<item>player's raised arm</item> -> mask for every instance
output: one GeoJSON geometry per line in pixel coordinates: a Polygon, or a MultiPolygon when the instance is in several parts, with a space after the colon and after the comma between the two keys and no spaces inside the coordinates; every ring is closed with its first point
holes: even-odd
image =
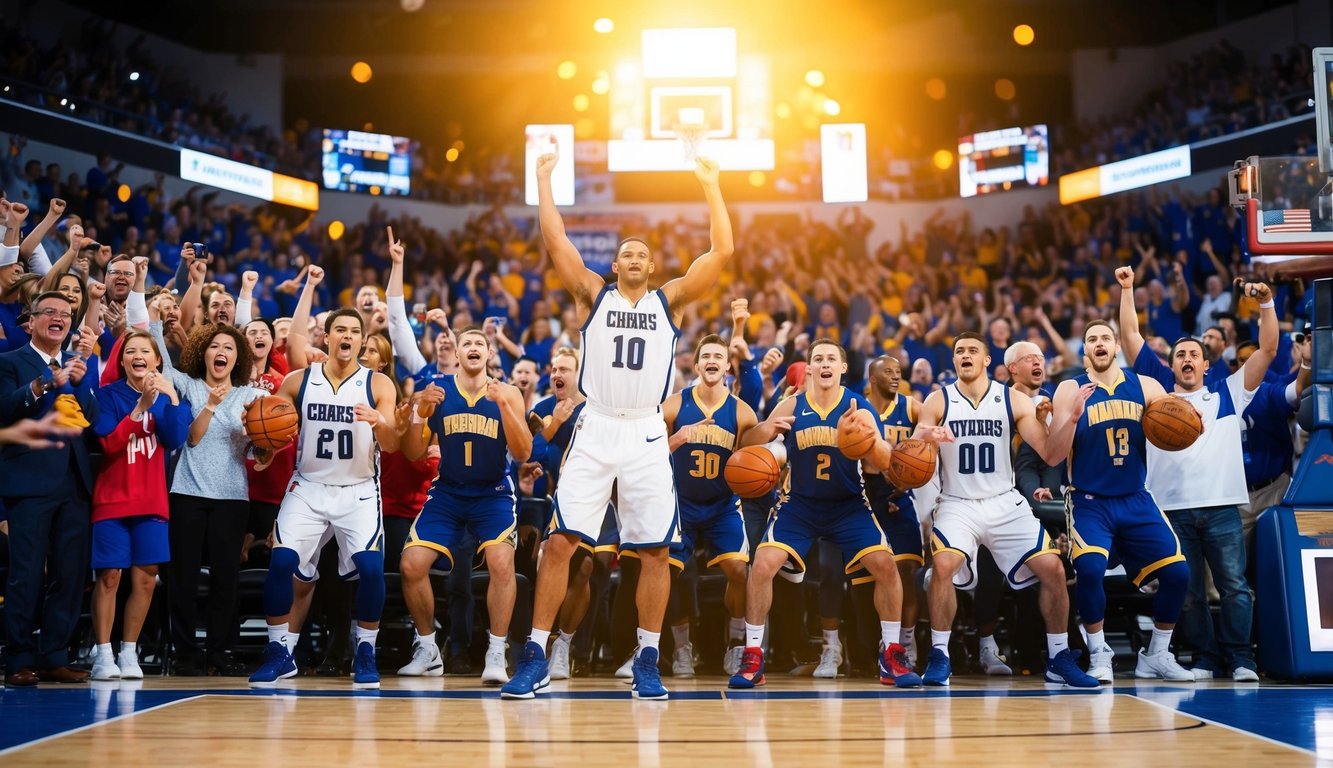
{"type": "Polygon", "coordinates": [[[580,254],[566,234],[562,218],[555,205],[551,181],[551,175],[558,161],[558,155],[552,153],[539,156],[536,165],[536,173],[539,203],[539,221],[543,241],[557,274],[565,288],[575,300],[579,313],[580,323],[585,319],[598,293],[605,284],[601,277],[587,268],[580,254]]]}
{"type": "Polygon", "coordinates": [[[386,226],[386,232],[391,265],[386,287],[386,303],[388,310],[388,332],[395,356],[405,373],[414,374],[426,366],[426,361],[419,348],[409,323],[405,306],[404,285],[404,268],[405,248],[402,241],[396,240],[391,226],[386,226]]]}
{"type": "Polygon", "coordinates": [[[1259,335],[1259,347],[1253,352],[1243,368],[1245,390],[1251,392],[1256,390],[1263,381],[1266,372],[1276,355],[1278,344],[1278,322],[1272,290],[1267,284],[1260,282],[1241,284],[1241,294],[1249,296],[1260,302],[1259,335]]]}
{"type": "Polygon", "coordinates": [[[291,370],[296,371],[309,366],[307,351],[309,344],[309,321],[314,295],[319,284],[324,276],[324,271],[320,266],[312,265],[308,268],[306,282],[293,313],[287,348],[287,354],[291,370]]]}
{"type": "Polygon", "coordinates": [[[1134,295],[1134,270],[1128,266],[1118,268],[1115,273],[1116,279],[1121,288],[1119,322],[1120,320],[1120,345],[1128,365],[1133,366],[1145,342],[1140,330],[1134,295]]]}
{"type": "Polygon", "coordinates": [[[487,383],[486,398],[497,403],[500,411],[508,451],[514,460],[521,463],[526,461],[532,455],[533,435],[527,424],[527,418],[522,395],[516,386],[500,382],[495,379],[489,379],[487,383]]]}
{"type": "MultiPolygon", "coordinates": [[[[1028,432],[1042,431],[1041,420],[1034,418],[1029,426],[1019,425],[1020,435],[1041,457],[1048,465],[1053,466],[1068,458],[1079,420],[1085,408],[1086,400],[1095,392],[1096,384],[1090,383],[1081,387],[1072,379],[1059,384],[1052,402],[1052,420],[1049,434],[1045,437],[1044,442],[1035,442],[1028,439],[1028,432]]],[[[1015,419],[1019,411],[1015,407],[1015,419]]],[[[1153,382],[1160,392],[1161,387],[1153,382]]],[[[1015,403],[1026,398],[1018,398],[1015,403]]],[[[1035,416],[1035,408],[1030,405],[1035,416]]]]}
{"type": "Polygon", "coordinates": [[[665,284],[662,290],[673,312],[679,314],[680,308],[700,298],[710,291],[715,289],[722,271],[733,254],[734,246],[731,222],[719,187],[719,167],[715,161],[705,158],[696,158],[695,174],[703,188],[710,215],[710,250],[693,261],[684,275],[665,284]]]}
{"type": "Polygon", "coordinates": [[[795,418],[795,406],[797,398],[791,397],[779,402],[767,419],[752,428],[745,431],[740,441],[742,446],[761,445],[767,444],[780,435],[784,435],[790,430],[795,418]]]}

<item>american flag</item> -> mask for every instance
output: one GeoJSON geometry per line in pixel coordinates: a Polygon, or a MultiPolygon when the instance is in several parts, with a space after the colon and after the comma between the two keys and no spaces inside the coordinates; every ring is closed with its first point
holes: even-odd
{"type": "Polygon", "coordinates": [[[1262,211],[1263,232],[1268,233],[1297,232],[1312,232],[1311,217],[1311,211],[1307,209],[1291,209],[1287,210],[1280,210],[1262,211]]]}

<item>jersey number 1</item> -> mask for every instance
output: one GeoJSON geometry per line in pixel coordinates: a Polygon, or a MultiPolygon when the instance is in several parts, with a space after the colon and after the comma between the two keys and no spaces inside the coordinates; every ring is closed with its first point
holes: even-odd
{"type": "Polygon", "coordinates": [[[622,335],[614,338],[615,348],[615,358],[613,364],[613,368],[627,368],[633,370],[639,370],[643,367],[646,343],[642,337],[629,337],[626,344],[626,337],[622,335]]]}

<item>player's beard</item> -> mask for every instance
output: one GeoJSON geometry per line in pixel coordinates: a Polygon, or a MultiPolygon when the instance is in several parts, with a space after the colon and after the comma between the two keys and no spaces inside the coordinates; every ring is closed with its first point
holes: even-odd
{"type": "Polygon", "coordinates": [[[1108,354],[1104,365],[1100,365],[1096,357],[1089,357],[1089,362],[1094,372],[1099,373],[1104,373],[1112,368],[1115,363],[1115,356],[1108,354]]]}

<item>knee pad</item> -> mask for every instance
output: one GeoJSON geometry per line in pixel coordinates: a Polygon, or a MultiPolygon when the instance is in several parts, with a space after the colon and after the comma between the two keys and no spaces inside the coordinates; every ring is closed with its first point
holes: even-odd
{"type": "Polygon", "coordinates": [[[1189,566],[1183,561],[1178,561],[1162,567],[1151,575],[1158,581],[1158,590],[1154,598],[1154,620],[1160,623],[1175,624],[1178,620],[1187,597],[1190,574],[1189,566]]]}
{"type": "Polygon", "coordinates": [[[380,621],[385,601],[386,591],[384,575],[384,560],[382,551],[365,551],[353,554],[352,559],[357,568],[358,580],[355,617],[358,621],[371,623],[380,621]]]}
{"type": "Polygon", "coordinates": [[[1080,623],[1094,624],[1104,620],[1106,608],[1106,596],[1104,580],[1108,564],[1106,556],[1096,553],[1084,553],[1074,560],[1073,565],[1077,577],[1075,594],[1080,623]]]}
{"type": "Polygon", "coordinates": [[[285,547],[277,547],[272,551],[269,569],[266,576],[263,601],[266,615],[271,617],[284,616],[291,611],[294,598],[294,589],[292,581],[298,571],[299,557],[295,550],[285,547]]]}

